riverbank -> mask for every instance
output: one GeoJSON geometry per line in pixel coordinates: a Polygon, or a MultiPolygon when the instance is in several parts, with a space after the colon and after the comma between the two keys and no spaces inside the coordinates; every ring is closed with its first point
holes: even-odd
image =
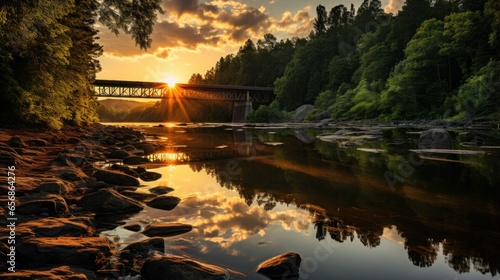
{"type": "MultiPolygon", "coordinates": [[[[4,279],[116,279],[126,276],[132,278],[153,279],[157,277],[170,277],[172,272],[180,279],[198,279],[186,276],[194,272],[208,279],[226,279],[227,274],[237,278],[244,276],[237,272],[206,264],[186,258],[164,255],[165,245],[163,237],[181,234],[192,230],[192,225],[175,223],[152,223],[143,228],[136,224],[123,224],[123,220],[139,212],[146,206],[167,211],[175,208],[180,201],[177,197],[165,195],[173,189],[159,186],[147,194],[134,192],[144,182],[158,180],[162,175],[147,170],[148,161],[144,156],[161,150],[163,146],[158,140],[132,128],[102,125],[78,128],[67,127],[57,131],[0,129],[0,166],[3,170],[0,174],[0,219],[2,237],[0,241],[0,277],[4,279]],[[140,232],[149,238],[128,245],[124,248],[108,237],[103,237],[100,233],[120,226],[131,231],[140,232]]],[[[281,256],[280,268],[297,274],[301,258],[295,254],[281,256]]],[[[274,273],[272,267],[264,268],[274,273]]]]}

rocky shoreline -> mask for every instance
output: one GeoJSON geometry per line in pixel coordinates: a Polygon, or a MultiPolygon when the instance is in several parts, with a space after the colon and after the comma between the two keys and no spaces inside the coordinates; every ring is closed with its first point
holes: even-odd
{"type": "MultiPolygon", "coordinates": [[[[156,209],[171,210],[180,202],[179,198],[168,195],[169,189],[154,189],[149,195],[134,192],[140,185],[139,178],[146,182],[160,178],[161,174],[149,171],[141,165],[148,164],[145,156],[161,149],[161,145],[153,141],[147,141],[144,134],[130,128],[99,125],[80,128],[65,128],[59,132],[34,130],[14,130],[2,129],[0,136],[0,198],[1,235],[0,246],[0,278],[5,279],[116,279],[126,277],[130,279],[154,279],[172,277],[176,279],[231,279],[245,276],[240,273],[185,258],[165,255],[164,237],[183,233],[193,229],[190,225],[174,223],[151,224],[143,229],[137,225],[122,225],[120,221],[142,210],[145,204],[156,209]],[[150,239],[131,244],[120,250],[109,238],[98,236],[103,230],[112,229],[120,225],[132,231],[140,231],[150,239]],[[116,161],[124,164],[111,164],[116,161]]],[[[297,278],[301,258],[295,253],[287,253],[264,262],[258,269],[272,279],[286,275],[297,278]]]]}

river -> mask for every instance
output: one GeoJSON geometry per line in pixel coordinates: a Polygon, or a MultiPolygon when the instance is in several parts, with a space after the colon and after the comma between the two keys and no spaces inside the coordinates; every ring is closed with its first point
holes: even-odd
{"type": "MultiPolygon", "coordinates": [[[[191,232],[165,238],[167,254],[182,255],[246,274],[248,279],[265,279],[254,271],[261,262],[279,254],[291,251],[299,253],[302,259],[299,279],[500,279],[500,156],[494,133],[489,130],[469,130],[447,129],[444,135],[448,147],[422,152],[417,149],[428,148],[420,137],[425,129],[414,127],[358,127],[338,125],[320,128],[292,126],[236,126],[216,124],[164,124],[162,128],[149,124],[126,124],[149,133],[148,141],[163,142],[166,151],[149,156],[148,170],[162,174],[162,179],[143,183],[135,192],[146,192],[155,186],[167,186],[175,189],[169,194],[182,199],[175,209],[168,211],[147,207],[124,222],[144,225],[154,221],[179,222],[194,225],[191,232]]],[[[129,243],[148,238],[140,233],[129,231],[120,226],[102,233],[113,238],[122,247],[129,243]]]]}

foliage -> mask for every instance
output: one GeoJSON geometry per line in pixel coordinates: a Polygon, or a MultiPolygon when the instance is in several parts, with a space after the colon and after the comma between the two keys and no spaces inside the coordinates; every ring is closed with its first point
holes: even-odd
{"type": "Polygon", "coordinates": [[[115,31],[120,29],[131,35],[142,49],[148,47],[151,42],[149,37],[157,12],[161,11],[158,1],[103,1],[91,0],[45,1],[40,0],[28,1],[0,1],[0,70],[3,80],[0,84],[2,111],[0,115],[0,125],[19,126],[25,125],[46,127],[57,129],[66,123],[80,125],[97,121],[95,96],[93,97],[93,83],[96,73],[100,68],[98,59],[103,49],[95,42],[97,31],[94,26],[100,13],[100,21],[115,31]]]}

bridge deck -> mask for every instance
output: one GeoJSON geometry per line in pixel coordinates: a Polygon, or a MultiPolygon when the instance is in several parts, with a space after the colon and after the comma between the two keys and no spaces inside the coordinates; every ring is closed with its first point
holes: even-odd
{"type": "Polygon", "coordinates": [[[167,83],[157,82],[125,81],[114,80],[96,80],[94,83],[96,93],[95,95],[99,97],[115,97],[138,98],[158,98],[181,99],[213,100],[226,101],[248,101],[256,103],[270,103],[274,99],[273,88],[263,87],[242,86],[222,85],[198,84],[188,84],[180,83],[175,85],[175,87],[169,87],[167,83]]]}

